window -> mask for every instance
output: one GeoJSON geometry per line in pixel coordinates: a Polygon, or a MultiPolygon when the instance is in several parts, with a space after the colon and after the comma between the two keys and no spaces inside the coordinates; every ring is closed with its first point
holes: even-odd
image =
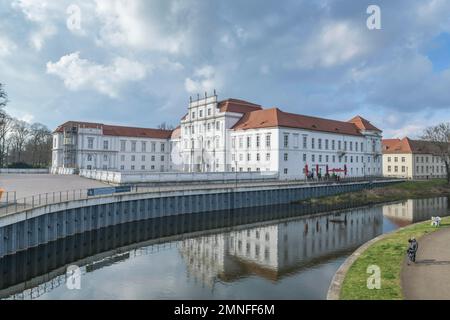
{"type": "Polygon", "coordinates": [[[192,112],[192,119],[195,119],[195,112],[192,112]]]}
{"type": "Polygon", "coordinates": [[[131,144],[131,150],[132,152],[136,152],[136,141],[132,141],[131,144]]]}
{"type": "Polygon", "coordinates": [[[387,160],[387,162],[391,162],[391,157],[388,157],[387,160]]]}
{"type": "Polygon", "coordinates": [[[243,139],[241,136],[239,139],[239,148],[242,149],[243,147],[243,139]]]}
{"type": "Polygon", "coordinates": [[[323,162],[322,161],[322,155],[319,155],[319,163],[323,162]]]}
{"type": "Polygon", "coordinates": [[[121,170],[125,170],[125,166],[123,165],[121,165],[120,168],[121,170]]]}
{"type": "Polygon", "coordinates": [[[120,143],[120,151],[125,152],[126,150],[126,140],[121,140],[120,143]]]}
{"type": "Polygon", "coordinates": [[[247,137],[247,148],[251,148],[251,137],[247,137]]]}
{"type": "Polygon", "coordinates": [[[156,144],[157,143],[153,142],[151,144],[151,152],[156,152],[156,144]]]}
{"type": "Polygon", "coordinates": [[[404,157],[402,157],[402,162],[406,162],[406,158],[404,157]]]}
{"type": "Polygon", "coordinates": [[[266,156],[266,161],[270,161],[271,156],[270,153],[267,153],[266,156]]]}
{"type": "Polygon", "coordinates": [[[311,155],[311,158],[312,162],[315,162],[315,155],[311,155]]]}
{"type": "MultiPolygon", "coordinates": [[[[212,115],[211,114],[211,108],[208,108],[207,113],[208,116],[212,115]]],[[[209,123],[208,126],[209,127],[209,123]]],[[[209,128],[207,129],[209,130],[209,128]]]]}
{"type": "Polygon", "coordinates": [[[329,150],[329,141],[327,138],[325,141],[325,150],[329,150]]]}
{"type": "Polygon", "coordinates": [[[142,143],[141,141],[141,148],[142,152],[147,152],[146,144],[147,143],[143,141],[142,143]]]}
{"type": "Polygon", "coordinates": [[[160,148],[161,152],[165,152],[165,143],[161,143],[160,148]]]}
{"type": "Polygon", "coordinates": [[[155,160],[155,156],[151,156],[151,161],[154,162],[155,160]]]}
{"type": "Polygon", "coordinates": [[[285,153],[284,156],[284,161],[288,161],[288,153],[285,153]]]}
{"type": "Polygon", "coordinates": [[[256,159],[259,163],[260,159],[260,155],[258,152],[256,155],[256,159]]]}
{"type": "Polygon", "coordinates": [[[319,138],[318,141],[318,149],[321,150],[322,148],[322,139],[319,138]]]}
{"type": "Polygon", "coordinates": [[[311,138],[311,149],[315,149],[315,138],[311,138]]]}
{"type": "Polygon", "coordinates": [[[347,141],[344,141],[344,151],[347,151],[347,141]]]}
{"type": "Polygon", "coordinates": [[[232,142],[231,145],[232,143],[232,148],[235,149],[236,147],[236,139],[234,136],[231,141],[232,142]]]}
{"type": "Polygon", "coordinates": [[[239,154],[239,161],[243,161],[243,154],[239,154]]]}
{"type": "Polygon", "coordinates": [[[305,154],[303,154],[303,161],[306,162],[307,160],[307,155],[305,154]]]}
{"type": "Polygon", "coordinates": [[[108,150],[109,146],[109,141],[105,140],[107,141],[103,141],[103,148],[104,150],[108,150]]]}
{"type": "Polygon", "coordinates": [[[288,174],[288,170],[286,167],[284,170],[284,174],[287,175],[288,174]]]}
{"type": "Polygon", "coordinates": [[[299,148],[299,136],[298,134],[294,134],[294,148],[299,148]]]}
{"type": "Polygon", "coordinates": [[[161,157],[161,161],[164,162],[165,161],[165,157],[163,154],[161,157]]]}
{"type": "Polygon", "coordinates": [[[220,130],[220,122],[216,122],[216,130],[220,130]]]}
{"type": "Polygon", "coordinates": [[[102,168],[103,170],[107,170],[107,165],[103,165],[102,168]]]}
{"type": "Polygon", "coordinates": [[[133,161],[134,163],[135,159],[135,155],[132,155],[131,157],[131,161],[133,161]]]}
{"type": "Polygon", "coordinates": [[[135,166],[133,164],[131,167],[131,170],[135,170],[135,166]]]}
{"type": "Polygon", "coordinates": [[[335,150],[335,140],[332,140],[332,150],[335,150]]]}
{"type": "Polygon", "coordinates": [[[87,159],[87,161],[92,161],[92,155],[90,154],[88,154],[87,159]]]}
{"type": "Polygon", "coordinates": [[[258,134],[256,137],[256,147],[259,148],[260,148],[260,137],[258,134]]]}
{"type": "Polygon", "coordinates": [[[338,150],[341,151],[342,151],[342,145],[341,141],[338,141],[338,150]]]}
{"type": "Polygon", "coordinates": [[[203,112],[201,109],[199,112],[199,116],[200,118],[203,117],[203,112]]]}
{"type": "Polygon", "coordinates": [[[88,149],[93,149],[94,139],[95,138],[88,138],[88,149]]]}
{"type": "Polygon", "coordinates": [[[303,149],[307,149],[307,136],[303,136],[303,149]]]}
{"type": "Polygon", "coordinates": [[[271,147],[271,135],[266,135],[266,147],[269,148],[271,147]]]}
{"type": "Polygon", "coordinates": [[[104,161],[108,161],[108,155],[104,155],[103,158],[104,161]]]}
{"type": "Polygon", "coordinates": [[[350,146],[349,144],[350,150],[351,151],[353,151],[353,143],[354,142],[350,141],[350,146]]]}
{"type": "Polygon", "coordinates": [[[247,161],[251,161],[251,155],[249,152],[247,155],[247,161]]]}
{"type": "Polygon", "coordinates": [[[286,134],[284,136],[284,148],[288,148],[289,146],[289,136],[290,135],[286,134]]]}
{"type": "Polygon", "coordinates": [[[141,159],[143,162],[146,161],[146,156],[144,155],[142,155],[141,159]]]}

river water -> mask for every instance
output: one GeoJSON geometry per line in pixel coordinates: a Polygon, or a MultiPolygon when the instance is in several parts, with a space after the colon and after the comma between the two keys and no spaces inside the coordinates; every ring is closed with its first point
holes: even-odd
{"type": "Polygon", "coordinates": [[[0,298],[5,299],[325,299],[333,275],[348,256],[362,244],[379,235],[415,222],[427,220],[432,216],[450,215],[447,198],[432,198],[405,201],[368,207],[352,208],[307,207],[296,204],[255,208],[154,219],[112,227],[71,237],[0,259],[0,298]],[[68,274],[68,267],[76,272],[68,274]]]}

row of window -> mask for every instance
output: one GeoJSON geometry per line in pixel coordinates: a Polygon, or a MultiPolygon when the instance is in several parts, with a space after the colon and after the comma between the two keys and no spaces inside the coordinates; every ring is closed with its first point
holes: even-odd
{"type": "Polygon", "coordinates": [[[215,128],[218,132],[221,128],[221,122],[217,121],[215,122],[211,122],[195,125],[185,126],[183,129],[183,134],[187,135],[194,134],[197,132],[200,133],[206,132],[210,132],[215,128]]]}
{"type": "MultiPolygon", "coordinates": [[[[138,142],[134,141],[120,140],[120,150],[121,152],[125,152],[128,150],[127,146],[129,141],[130,143],[130,148],[131,152],[137,152],[137,146],[138,142]]],[[[147,152],[147,142],[145,141],[141,141],[140,144],[140,152],[147,152]]],[[[92,137],[88,137],[88,149],[94,149],[94,138],[92,137]]],[[[152,152],[156,152],[157,148],[157,143],[155,142],[151,142],[150,145],[150,151],[152,152]]],[[[103,150],[108,150],[110,149],[109,142],[108,140],[104,140],[103,143],[103,150]]],[[[165,142],[161,142],[159,147],[159,151],[161,152],[165,152],[166,148],[165,142]]]]}
{"type": "MultiPolygon", "coordinates": [[[[139,169],[143,171],[148,169],[147,168],[145,165],[141,165],[139,169]]],[[[131,165],[130,168],[131,171],[133,171],[137,170],[135,165],[131,165]]],[[[151,171],[155,171],[156,170],[156,166],[155,165],[151,165],[150,168],[151,171]]],[[[127,169],[128,168],[124,165],[121,165],[120,168],[122,171],[127,169]]],[[[164,172],[165,170],[165,168],[163,164],[161,167],[160,165],[160,172],[164,172]]]]}
{"type": "MultiPolygon", "coordinates": [[[[438,167],[440,166],[436,166],[436,170],[434,166],[416,166],[416,173],[433,173],[436,171],[436,173],[443,172],[441,173],[445,173],[445,168],[444,166],[438,167]]],[[[395,172],[393,173],[398,173],[399,171],[399,166],[388,166],[387,169],[388,173],[395,172]],[[393,168],[393,172],[392,170],[393,168]]],[[[407,173],[408,169],[408,167],[406,166],[401,166],[401,173],[407,173]]]]}
{"type": "MultiPolygon", "coordinates": [[[[309,138],[309,144],[311,149],[326,150],[330,150],[364,152],[364,142],[333,140],[318,138],[309,138]]],[[[253,144],[257,148],[261,148],[261,135],[257,135],[253,138],[252,136],[242,137],[232,137],[231,145],[233,149],[236,149],[236,140],[238,143],[238,148],[241,149],[248,148],[246,149],[252,148],[253,144]]],[[[283,139],[283,148],[289,148],[291,144],[290,139],[290,134],[284,134],[283,139]]],[[[293,144],[293,148],[300,148],[300,134],[293,134],[294,139],[293,144]]],[[[271,148],[271,134],[265,134],[265,144],[266,148],[271,148]]],[[[302,149],[308,149],[308,137],[304,134],[302,137],[302,149]]],[[[372,151],[376,152],[376,140],[372,140],[372,151]]]]}
{"type": "MultiPolygon", "coordinates": [[[[136,155],[131,155],[130,158],[131,161],[134,162],[136,161],[136,155]]],[[[147,160],[146,154],[141,156],[141,161],[144,162],[147,160]]],[[[151,162],[155,162],[156,160],[156,156],[152,155],[150,158],[151,162]]],[[[121,162],[122,162],[126,161],[126,157],[125,155],[121,155],[121,159],[120,157],[121,162]]],[[[164,162],[165,160],[165,156],[163,155],[160,156],[160,161],[164,162]]]]}
{"type": "MultiPolygon", "coordinates": [[[[331,156],[327,155],[319,155],[311,154],[311,161],[315,163],[317,158],[319,163],[325,162],[327,163],[331,161],[333,163],[339,162],[340,163],[344,162],[347,163],[350,161],[350,163],[360,163],[358,162],[364,163],[364,156],[350,156],[338,157],[334,155],[331,156]]],[[[235,154],[232,154],[232,161],[236,161],[237,157],[240,161],[244,161],[244,154],[240,153],[239,155],[235,154]]],[[[265,157],[265,161],[270,161],[271,157],[271,153],[266,153],[265,157]]],[[[246,155],[246,161],[252,161],[252,156],[249,152],[246,155]]],[[[284,153],[283,157],[285,162],[289,160],[289,153],[284,153]]],[[[261,161],[261,154],[257,152],[256,157],[256,161],[261,161]]],[[[302,157],[304,162],[308,161],[307,160],[307,154],[303,154],[302,157]]],[[[373,161],[375,163],[380,163],[380,158],[374,158],[373,161]]],[[[371,163],[372,157],[368,156],[367,159],[367,163],[371,163]]]]}

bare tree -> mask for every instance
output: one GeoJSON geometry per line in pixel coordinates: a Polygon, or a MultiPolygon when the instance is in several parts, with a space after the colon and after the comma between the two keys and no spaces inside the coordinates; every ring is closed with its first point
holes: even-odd
{"type": "Polygon", "coordinates": [[[24,121],[20,120],[14,119],[12,127],[12,131],[9,137],[10,144],[12,148],[12,154],[13,162],[19,163],[23,161],[22,157],[24,152],[24,148],[30,133],[30,127],[28,123],[24,121]]]}
{"type": "Polygon", "coordinates": [[[0,84],[0,109],[2,109],[7,106],[8,101],[8,97],[6,91],[4,90],[4,86],[1,82],[0,84]]]}
{"type": "Polygon", "coordinates": [[[434,143],[435,149],[442,161],[445,165],[448,185],[450,182],[450,123],[442,123],[435,126],[430,127],[425,129],[421,139],[423,139],[434,143]]]}
{"type": "Polygon", "coordinates": [[[12,118],[8,115],[4,109],[8,102],[8,97],[6,92],[4,89],[4,85],[0,82],[0,168],[5,166],[7,157],[7,136],[11,128],[12,118]]]}
{"type": "Polygon", "coordinates": [[[35,167],[41,167],[49,165],[51,158],[52,138],[51,131],[44,125],[40,123],[35,123],[31,125],[30,130],[29,139],[25,147],[25,154],[24,159],[26,163],[30,164],[35,167]]]}

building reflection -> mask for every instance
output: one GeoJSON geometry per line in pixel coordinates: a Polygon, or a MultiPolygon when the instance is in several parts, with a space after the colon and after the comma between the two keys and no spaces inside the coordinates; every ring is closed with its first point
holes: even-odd
{"type": "Polygon", "coordinates": [[[213,287],[216,281],[230,282],[246,276],[257,275],[272,281],[277,281],[287,275],[298,272],[309,265],[323,263],[335,257],[340,253],[353,250],[364,243],[382,233],[383,223],[382,207],[366,207],[322,215],[306,217],[289,221],[227,232],[218,234],[193,238],[182,241],[180,252],[186,263],[188,274],[206,285],[213,287]]]}
{"type": "Polygon", "coordinates": [[[441,217],[449,215],[448,198],[446,197],[435,197],[437,198],[417,199],[412,199],[393,204],[383,205],[383,215],[395,224],[400,227],[417,222],[429,220],[434,216],[441,216],[441,217]]]}

